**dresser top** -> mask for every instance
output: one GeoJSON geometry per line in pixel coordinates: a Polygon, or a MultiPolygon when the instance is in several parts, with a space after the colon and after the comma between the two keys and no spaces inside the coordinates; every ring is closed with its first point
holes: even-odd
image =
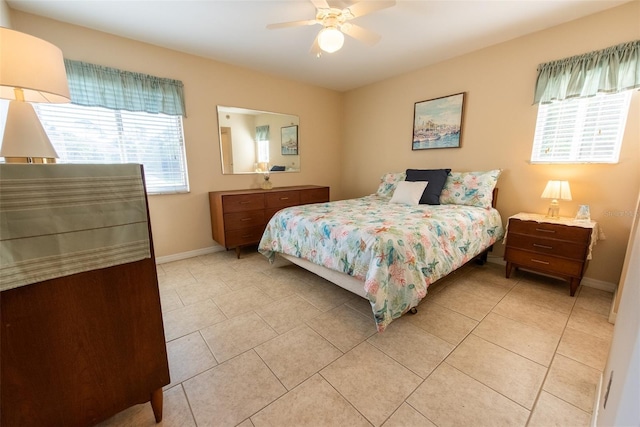
{"type": "Polygon", "coordinates": [[[573,218],[566,217],[562,217],[556,218],[548,217],[542,214],[520,212],[508,218],[511,219],[516,219],[526,221],[532,221],[571,226],[575,226],[593,229],[597,227],[597,223],[595,221],[587,220],[577,220],[573,218]]]}
{"type": "Polygon", "coordinates": [[[284,191],[307,190],[315,189],[330,188],[328,186],[312,185],[300,185],[296,186],[292,186],[274,187],[271,189],[265,189],[257,188],[249,189],[231,190],[227,190],[215,191],[209,192],[209,194],[226,195],[239,195],[246,194],[269,193],[284,191]]]}

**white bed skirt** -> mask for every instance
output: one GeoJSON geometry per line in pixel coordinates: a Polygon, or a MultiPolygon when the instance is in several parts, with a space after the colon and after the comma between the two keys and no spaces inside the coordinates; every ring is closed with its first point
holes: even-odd
{"type": "Polygon", "coordinates": [[[281,253],[277,253],[281,256],[291,262],[327,280],[363,298],[367,299],[363,281],[357,279],[344,273],[332,270],[325,267],[310,262],[304,259],[281,253]]]}

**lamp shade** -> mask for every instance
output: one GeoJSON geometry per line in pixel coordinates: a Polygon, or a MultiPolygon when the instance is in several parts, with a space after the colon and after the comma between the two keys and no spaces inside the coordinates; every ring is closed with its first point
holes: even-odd
{"type": "Polygon", "coordinates": [[[0,98],[12,100],[17,99],[20,95],[13,89],[22,89],[24,101],[31,102],[56,103],[65,103],[70,101],[70,97],[63,57],[61,50],[51,43],[24,33],[0,27],[0,98]]]}
{"type": "Polygon", "coordinates": [[[549,180],[540,198],[559,200],[572,200],[572,198],[569,183],[568,181],[553,180],[549,180]]]}
{"type": "Polygon", "coordinates": [[[341,31],[334,27],[327,27],[322,29],[318,35],[318,44],[322,50],[328,53],[332,53],[337,51],[343,47],[344,41],[344,36],[341,31]]]}

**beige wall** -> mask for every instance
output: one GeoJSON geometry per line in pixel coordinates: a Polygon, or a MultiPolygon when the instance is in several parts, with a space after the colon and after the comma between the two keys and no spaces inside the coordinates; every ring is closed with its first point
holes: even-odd
{"type": "MultiPolygon", "coordinates": [[[[574,201],[561,203],[561,215],[574,216],[579,204],[590,204],[592,218],[602,225],[607,238],[597,244],[586,277],[616,284],[620,275],[640,182],[640,93],[634,92],[619,162],[614,165],[533,165],[529,162],[537,110],[532,104],[537,64],[599,49],[640,38],[640,2],[632,2],[610,10],[450,60],[347,93],[344,102],[343,155],[348,161],[343,164],[342,180],[345,197],[354,197],[375,192],[380,174],[391,171],[402,171],[408,168],[451,168],[458,171],[481,170],[500,168],[504,170],[499,182],[499,209],[505,222],[508,217],[520,211],[545,213],[549,201],[539,198],[548,179],[566,179],[570,181],[574,201]],[[411,144],[414,102],[466,91],[462,148],[412,151],[411,144]]],[[[503,256],[503,245],[496,245],[495,255],[503,256]]]]}
{"type": "Polygon", "coordinates": [[[332,199],[340,197],[340,135],[342,111],[342,95],[337,92],[274,77],[210,60],[142,43],[12,10],[11,21],[14,29],[42,38],[58,46],[66,58],[181,80],[185,86],[187,116],[184,120],[184,132],[191,192],[187,194],[151,196],[149,201],[155,250],[158,257],[209,248],[214,245],[211,235],[208,199],[208,191],[231,189],[258,188],[258,175],[222,175],[221,169],[216,105],[228,105],[298,115],[300,119],[299,136],[299,148],[301,155],[301,173],[273,174],[272,179],[275,186],[306,184],[329,185],[332,199]]]}
{"type": "MultiPolygon", "coordinates": [[[[590,204],[593,218],[602,224],[608,238],[598,243],[586,277],[617,284],[630,230],[635,199],[640,187],[640,93],[634,93],[619,163],[615,165],[529,165],[537,108],[531,105],[537,64],[640,38],[640,3],[633,2],[611,10],[556,27],[343,94],[279,78],[205,59],[14,11],[11,16],[13,28],[38,36],[59,46],[68,58],[178,79],[184,81],[188,114],[184,126],[191,193],[178,195],[151,196],[150,201],[156,256],[166,256],[211,247],[207,192],[213,190],[258,187],[257,176],[233,176],[221,174],[216,114],[216,105],[231,105],[300,115],[301,172],[274,176],[275,185],[318,184],[331,186],[332,200],[374,193],[381,173],[409,168],[431,168],[450,167],[458,171],[501,168],[499,207],[504,220],[518,211],[545,212],[548,201],[539,198],[548,179],[567,179],[571,182],[574,201],[561,203],[561,215],[573,216],[579,204],[590,204]],[[465,115],[462,148],[453,149],[410,151],[414,102],[466,91],[465,115]]],[[[496,245],[495,255],[502,257],[503,245],[496,245]]]]}

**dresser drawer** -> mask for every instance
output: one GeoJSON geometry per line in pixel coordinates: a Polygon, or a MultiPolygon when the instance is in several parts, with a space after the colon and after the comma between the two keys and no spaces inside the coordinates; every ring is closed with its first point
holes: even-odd
{"type": "Polygon", "coordinates": [[[252,211],[236,212],[224,214],[224,226],[225,230],[234,230],[252,227],[255,226],[262,226],[266,223],[265,219],[264,210],[254,210],[252,211]]]}
{"type": "Polygon", "coordinates": [[[301,185],[268,189],[247,189],[209,192],[209,197],[212,237],[218,243],[228,249],[235,248],[239,259],[241,247],[258,244],[268,221],[278,210],[303,204],[325,202],[329,201],[329,187],[301,185]]]}
{"type": "Polygon", "coordinates": [[[265,195],[265,206],[267,209],[272,208],[281,208],[299,205],[300,203],[300,191],[277,191],[279,192],[269,193],[265,195]]]}
{"type": "Polygon", "coordinates": [[[264,231],[264,225],[234,230],[229,230],[225,232],[226,242],[226,247],[235,247],[245,245],[255,244],[259,242],[261,238],[264,231]]]}
{"type": "Polygon", "coordinates": [[[506,261],[525,268],[530,268],[543,271],[550,274],[555,273],[561,274],[565,276],[581,276],[584,263],[581,261],[571,260],[538,253],[533,253],[518,249],[507,247],[505,254],[506,261]]]}
{"type": "Polygon", "coordinates": [[[329,187],[324,187],[322,188],[312,189],[301,192],[300,196],[300,200],[301,204],[323,203],[329,201],[329,187]]]}
{"type": "Polygon", "coordinates": [[[574,242],[588,244],[591,231],[590,229],[579,227],[571,227],[558,224],[540,223],[533,221],[525,221],[510,219],[508,227],[508,237],[507,242],[513,233],[524,234],[538,237],[572,241],[574,242]]]}
{"type": "Polygon", "coordinates": [[[264,209],[265,205],[265,198],[263,194],[241,194],[239,195],[227,195],[223,196],[222,206],[224,213],[246,211],[253,210],[264,209]]]}
{"type": "Polygon", "coordinates": [[[549,239],[526,235],[509,233],[507,240],[507,246],[518,249],[522,249],[538,253],[574,259],[581,261],[586,258],[587,245],[575,243],[563,240],[549,239]]]}

